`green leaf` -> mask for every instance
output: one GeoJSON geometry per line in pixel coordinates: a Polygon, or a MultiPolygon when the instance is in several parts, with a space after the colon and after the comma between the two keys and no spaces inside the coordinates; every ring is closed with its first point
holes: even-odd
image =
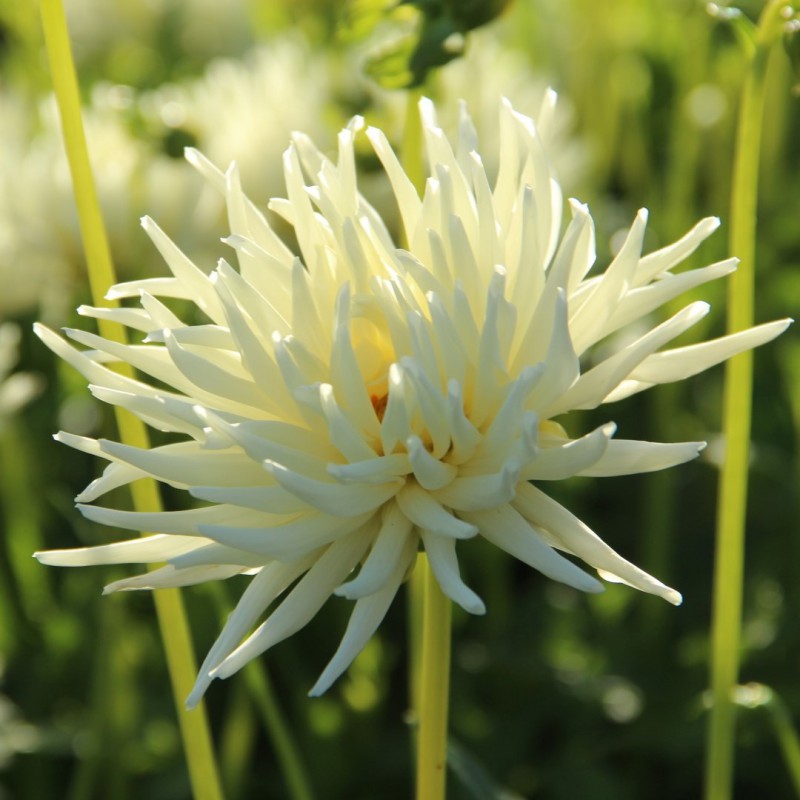
{"type": "Polygon", "coordinates": [[[496,782],[476,756],[451,737],[448,737],[447,763],[452,772],[474,800],[525,800],[522,796],[503,787],[496,782]]]}

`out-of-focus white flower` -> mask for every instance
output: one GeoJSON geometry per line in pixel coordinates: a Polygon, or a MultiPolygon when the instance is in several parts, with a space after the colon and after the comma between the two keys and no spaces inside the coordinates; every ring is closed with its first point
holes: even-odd
{"type": "MultiPolygon", "coordinates": [[[[119,273],[127,278],[140,274],[143,264],[152,261],[152,246],[136,222],[147,211],[178,237],[193,260],[213,263],[220,254],[218,230],[224,214],[223,198],[163,148],[159,134],[184,130],[214,162],[227,163],[235,159],[244,173],[245,188],[260,206],[282,191],[281,154],[292,130],[310,131],[317,142],[332,139],[322,121],[322,110],[330,98],[330,79],[323,60],[313,54],[300,38],[277,39],[241,61],[224,59],[212,63],[202,78],[137,96],[130,87],[101,84],[94,88],[90,105],[84,111],[88,147],[111,250],[119,273]],[[137,135],[130,120],[143,114],[147,135],[137,135]]],[[[52,97],[41,104],[38,114],[25,114],[24,105],[11,96],[0,96],[0,112],[8,129],[0,156],[0,285],[0,313],[11,315],[39,307],[46,318],[61,319],[76,283],[84,273],[82,247],[69,170],[62,146],[57,114],[52,97]]]]}
{"type": "Polygon", "coordinates": [[[647,214],[639,211],[621,250],[605,271],[588,277],[595,257],[593,223],[586,206],[572,200],[571,219],[562,234],[562,195],[533,120],[501,104],[499,172],[494,187],[487,181],[471,120],[464,109],[452,143],[437,125],[433,104],[421,102],[430,177],[421,200],[380,129],[366,134],[390,178],[409,249],[400,249],[374,211],[358,193],[353,140],[362,123],[358,118],[339,134],[338,160],[331,162],[299,133],[283,157],[287,199],[275,199],[270,207],[294,227],[299,256],[283,243],[243,193],[235,165],[223,174],[196,151],[188,157],[226,197],[238,271],[223,260],[210,276],[192,264],[150,218],[143,223],[174,276],[116,285],[109,296],[140,299],[141,308],[81,309],[85,315],[116,320],[146,336],[143,344],[123,346],[82,330],[66,331],[83,352],[41,326],[42,340],[86,376],[97,399],[127,408],[152,426],[182,436],[182,441],[147,450],[60,433],[60,441],[111,462],[78,499],[85,517],[112,527],[156,532],[144,538],[84,549],[38,553],[42,563],[67,566],[167,561],[167,567],[111,584],[106,591],[186,585],[245,573],[253,578],[201,668],[190,702],[196,702],[214,677],[224,677],[305,625],[333,593],[356,602],[342,643],[311,692],[321,693],[343,672],[379,625],[421,546],[444,593],[470,613],[484,613],[484,603],[460,576],[457,548],[480,536],[549,577],[586,592],[600,592],[604,586],[567,556],[582,560],[606,577],[680,603],[680,595],[623,558],[542,489],[547,482],[577,475],[603,477],[662,469],[694,458],[702,442],[667,444],[615,439],[613,422],[572,439],[565,430],[570,410],[596,408],[661,383],[680,380],[777,336],[789,324],[783,320],[693,346],[663,349],[708,312],[708,305],[697,301],[601,360],[589,360],[595,345],[688,290],[734,271],[734,259],[676,275],[670,272],[719,225],[705,218],[676,243],[644,256],[641,252],[647,214]],[[90,505],[107,491],[149,475],[206,502],[202,508],[164,513],[135,513],[90,505]],[[193,301],[206,319],[200,324],[187,324],[159,298],[193,301]],[[125,360],[154,382],[123,378],[104,364],[125,360]],[[285,594],[263,623],[250,633],[266,608],[285,594]]]}
{"type": "Polygon", "coordinates": [[[41,381],[38,376],[28,373],[10,373],[17,361],[17,350],[20,337],[19,327],[11,323],[2,323],[0,327],[0,428],[4,425],[8,417],[24,405],[41,390],[41,381]]]}
{"type": "Polygon", "coordinates": [[[275,39],[252,51],[242,59],[220,59],[211,63],[201,78],[186,83],[166,85],[141,97],[140,106],[146,118],[167,128],[184,130],[196,139],[198,148],[213,162],[226,164],[235,160],[241,173],[244,191],[258,204],[266,204],[270,198],[283,192],[283,178],[280,166],[280,156],[293,130],[302,130],[324,149],[335,140],[332,132],[339,126],[325,127],[325,111],[331,100],[331,73],[329,60],[315,52],[300,37],[284,37],[275,39]]]}
{"type": "MultiPolygon", "coordinates": [[[[61,139],[58,118],[53,97],[42,102],[37,114],[29,114],[12,96],[4,96],[0,102],[0,111],[15,110],[0,156],[0,286],[0,311],[4,315],[16,314],[39,308],[47,318],[62,318],[76,285],[84,273],[84,257],[70,174],[61,139]]],[[[220,208],[218,197],[186,170],[185,165],[133,136],[123,117],[132,100],[129,89],[105,85],[96,87],[90,107],[84,110],[86,133],[95,180],[111,249],[120,272],[124,275],[138,274],[141,263],[152,260],[152,246],[134,221],[149,208],[175,230],[195,233],[188,241],[194,256],[206,253],[216,243],[212,232],[219,218],[220,208]]]]}

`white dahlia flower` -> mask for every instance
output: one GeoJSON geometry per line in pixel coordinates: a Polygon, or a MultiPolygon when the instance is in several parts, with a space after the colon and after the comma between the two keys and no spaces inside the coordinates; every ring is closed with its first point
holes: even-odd
{"type": "Polygon", "coordinates": [[[311,691],[319,695],[344,671],[374,633],[422,547],[444,594],[472,614],[484,613],[484,603],[461,578],[456,549],[479,535],[550,578],[591,593],[604,586],[575,563],[578,558],[608,578],[679,603],[680,595],[623,558],[543,490],[547,482],[577,475],[601,477],[659,470],[694,458],[702,442],[665,444],[616,439],[613,422],[572,439],[562,425],[568,412],[622,399],[656,384],[680,380],[778,335],[788,323],[783,320],[689,347],[663,348],[708,313],[709,305],[696,301],[663,323],[646,325],[648,314],[681,293],[735,270],[734,259],[679,274],[670,272],[718,226],[717,219],[704,219],[676,243],[644,256],[641,252],[647,214],[639,212],[619,253],[605,271],[587,278],[595,257],[592,219],[585,205],[571,201],[571,221],[561,233],[562,198],[534,123],[505,104],[501,105],[499,171],[494,187],[487,181],[470,118],[464,110],[452,143],[437,125],[433,104],[423,99],[421,107],[430,176],[421,199],[379,129],[365,132],[391,181],[409,246],[401,249],[357,190],[353,142],[362,120],[356,119],[339,134],[338,160],[330,162],[304,135],[295,135],[283,161],[288,199],[274,199],[270,207],[293,227],[300,253],[292,252],[243,193],[235,164],[224,175],[195,150],[188,159],[225,195],[238,271],[223,259],[210,276],[194,265],[150,218],[142,223],[174,275],[112,286],[110,298],[138,298],[140,308],[82,308],[86,316],[111,319],[145,335],[144,344],[121,345],[80,329],[66,332],[82,351],[41,326],[39,336],[86,377],[96,398],[128,409],[154,428],[181,436],[181,441],[148,450],[61,433],[58,440],[111,462],[78,498],[81,513],[100,524],[155,534],[96,547],[38,553],[42,563],[65,566],[168,562],[152,572],[112,583],[105,591],[183,586],[245,573],[252,579],[204,662],[189,702],[196,703],[214,677],[226,677],[309,622],[332,593],[355,602],[343,641],[311,691]],[[104,493],[147,475],[185,491],[204,504],[190,510],[140,514],[92,505],[104,493]],[[646,333],[592,361],[592,346],[628,325],[645,326],[646,333]],[[202,321],[185,322],[168,306],[173,297],[196,304],[202,321]],[[127,361],[153,382],[123,378],[105,364],[127,361]]]}

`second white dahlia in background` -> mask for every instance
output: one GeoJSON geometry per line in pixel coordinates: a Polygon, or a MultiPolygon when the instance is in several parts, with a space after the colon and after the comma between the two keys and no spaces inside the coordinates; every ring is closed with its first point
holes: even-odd
{"type": "Polygon", "coordinates": [[[681,596],[620,556],[542,489],[546,482],[576,475],[603,477],[656,470],[694,458],[702,443],[663,444],[617,439],[611,422],[573,440],[561,425],[569,410],[594,408],[659,384],[683,379],[778,335],[789,323],[783,320],[690,347],[663,349],[709,311],[707,303],[693,302],[665,322],[650,327],[647,315],[683,292],[733,271],[734,259],[680,274],[670,272],[718,226],[717,219],[704,219],[675,244],[642,256],[647,212],[639,212],[620,251],[605,271],[588,277],[595,255],[593,223],[586,206],[571,200],[571,218],[562,234],[562,196],[533,121],[502,103],[499,124],[499,171],[494,187],[487,181],[472,124],[465,110],[452,142],[438,127],[431,102],[420,103],[430,175],[421,199],[379,129],[366,132],[392,183],[408,245],[402,249],[358,191],[353,144],[360,119],[341,132],[335,164],[299,134],[283,156],[287,196],[269,205],[292,226],[300,252],[292,252],[243,193],[235,165],[224,174],[195,151],[189,160],[226,196],[237,270],[223,260],[210,276],[190,262],[150,218],[143,224],[174,276],[112,286],[110,297],[139,299],[139,307],[82,310],[85,315],[114,320],[145,336],[143,344],[121,345],[82,330],[66,331],[81,351],[45,328],[38,329],[44,341],[85,375],[96,398],[127,408],[154,428],[179,435],[181,441],[147,450],[60,433],[59,440],[111,462],[78,499],[84,516],[111,527],[152,531],[155,535],[97,547],[39,553],[42,563],[66,566],[167,561],[166,567],[109,585],[108,590],[181,586],[247,573],[251,581],[200,670],[190,702],[197,702],[213,677],[225,677],[306,624],[333,593],[355,602],[340,646],[311,692],[320,694],[343,672],[375,631],[422,547],[444,593],[471,613],[484,613],[484,603],[461,578],[456,550],[478,535],[551,578],[587,592],[601,592],[603,585],[574,562],[581,560],[606,577],[679,603],[681,596]],[[204,504],[191,510],[144,514],[91,505],[106,492],[147,475],[188,492],[204,504]],[[593,345],[630,325],[647,330],[614,350],[592,355],[593,345]],[[168,304],[171,298],[194,302],[201,321],[183,321],[168,304]],[[153,382],[122,378],[105,364],[127,361],[153,382]]]}

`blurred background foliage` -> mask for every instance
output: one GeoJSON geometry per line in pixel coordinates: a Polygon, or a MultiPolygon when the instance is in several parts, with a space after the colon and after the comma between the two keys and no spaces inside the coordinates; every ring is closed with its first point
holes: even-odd
{"type": "MultiPolygon", "coordinates": [[[[181,157],[184,145],[198,146],[220,165],[236,157],[247,189],[259,205],[281,191],[280,156],[292,129],[304,130],[325,148],[353,112],[401,139],[404,93],[381,88],[365,71],[387,85],[422,81],[408,59],[426,35],[442,68],[427,78],[425,89],[441,99],[444,119],[455,117],[455,98],[467,97],[486,148],[492,148],[497,96],[505,93],[523,112],[534,113],[548,84],[561,94],[554,158],[567,192],[590,203],[598,226],[598,262],[604,266],[639,206],[651,208],[648,250],[675,239],[701,217],[716,214],[726,224],[736,109],[746,60],[731,26],[711,18],[697,0],[616,0],[518,0],[508,3],[418,3],[245,0],[65,0],[85,101],[90,147],[118,269],[124,278],[163,271],[137,222],[147,212],[209,270],[223,251],[224,211],[181,157]]],[[[29,333],[33,319],[75,325],[74,307],[89,300],[76,222],[42,48],[36,3],[0,2],[0,321],[17,324],[0,337],[0,378],[16,368],[16,389],[0,395],[0,798],[178,799],[190,796],[151,599],[145,592],[99,598],[101,588],[121,571],[46,570],[31,559],[33,550],[107,541],[109,535],[75,513],[72,499],[100,469],[89,457],[51,442],[57,428],[87,435],[112,435],[111,422],[89,397],[81,379],[55,360],[29,333]]],[[[548,800],[700,797],[704,751],[708,647],[722,373],[719,368],[679,386],[662,387],[609,409],[625,438],[710,440],[701,460],[667,473],[608,480],[576,479],[551,489],[619,551],[685,594],[679,610],[620,586],[587,598],[550,581],[477,541],[460,546],[466,576],[488,603],[484,619],[455,614],[450,797],[459,798],[534,797],[548,800]]],[[[348,602],[333,597],[319,616],[246,675],[212,686],[208,700],[228,800],[290,797],[263,721],[270,685],[300,749],[316,798],[406,798],[411,793],[405,606],[397,601],[379,632],[345,677],[320,700],[304,696],[344,630],[348,602]]],[[[800,429],[800,341],[792,331],[758,353],[746,575],[742,681],[766,683],[780,698],[783,719],[800,720],[800,609],[797,440],[800,429]]],[[[789,59],[778,52],[770,65],[759,215],[757,321],[795,315],[800,295],[800,114],[789,59]]],[[[769,708],[751,695],[739,717],[736,797],[793,798],[769,708]]],[[[208,647],[241,586],[236,580],[185,591],[198,653],[208,647]]],[[[395,213],[373,155],[361,152],[364,191],[391,222],[395,213]]],[[[723,286],[701,291],[716,306],[703,335],[723,330],[723,286]]],[[[727,256],[724,231],[695,256],[707,263],[727,256]]],[[[607,420],[593,413],[570,422],[572,433],[607,420]]],[[[762,4],[747,1],[743,11],[755,19],[762,4]]]]}

